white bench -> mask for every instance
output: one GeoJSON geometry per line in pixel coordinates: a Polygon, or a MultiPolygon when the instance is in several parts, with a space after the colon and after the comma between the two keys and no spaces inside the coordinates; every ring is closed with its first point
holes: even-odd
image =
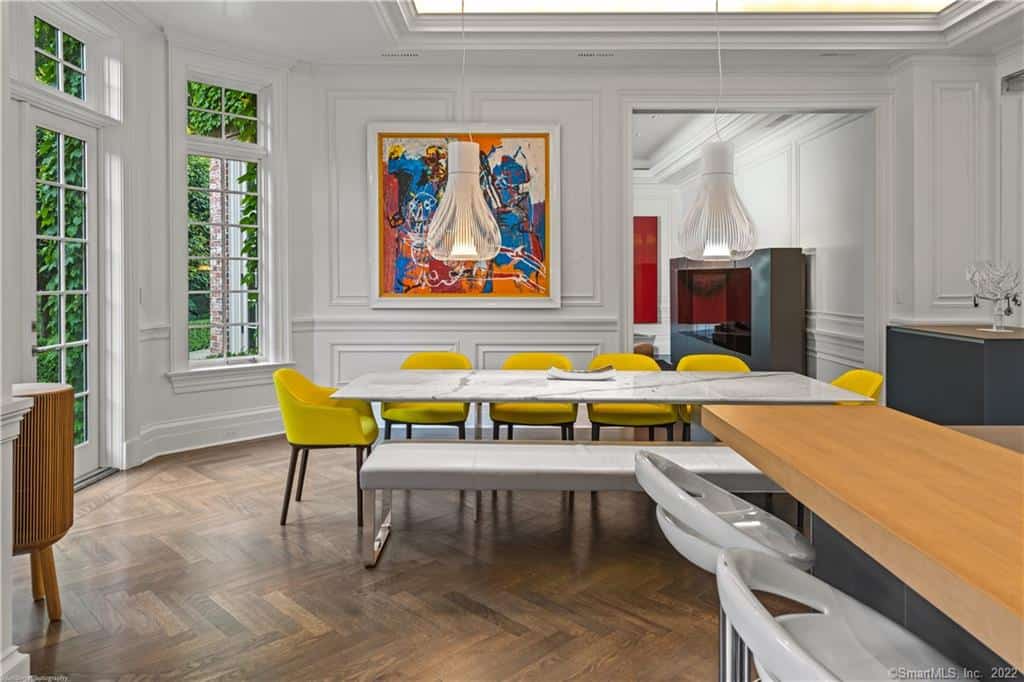
{"type": "Polygon", "coordinates": [[[729,447],[710,444],[651,445],[629,444],[505,442],[388,442],[378,446],[362,466],[359,477],[364,520],[362,547],[366,567],[375,566],[390,534],[391,524],[391,491],[396,490],[476,490],[476,515],[480,508],[480,490],[544,491],[642,491],[634,476],[634,455],[640,449],[657,453],[706,478],[720,487],[735,493],[778,493],[784,490],[729,447]],[[382,492],[381,525],[376,527],[378,490],[382,492]]]}

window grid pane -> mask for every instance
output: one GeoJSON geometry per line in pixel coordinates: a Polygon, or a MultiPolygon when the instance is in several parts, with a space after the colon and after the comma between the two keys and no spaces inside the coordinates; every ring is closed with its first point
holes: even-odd
{"type": "Polygon", "coordinates": [[[229,158],[189,155],[187,173],[188,199],[188,295],[189,301],[188,350],[191,361],[225,360],[235,357],[250,357],[261,355],[262,296],[260,291],[258,163],[238,161],[229,158]],[[237,225],[242,219],[253,224],[237,225]],[[233,189],[254,190],[245,193],[233,189]]]}
{"type": "Polygon", "coordinates": [[[81,100],[86,100],[86,47],[80,40],[35,16],[34,21],[34,42],[35,76],[37,81],[61,91],[81,100]]]}
{"type": "Polygon", "coordinates": [[[36,286],[36,381],[72,384],[76,394],[74,430],[76,446],[88,440],[88,406],[89,380],[88,369],[89,345],[87,324],[88,302],[87,258],[89,246],[86,236],[86,192],[82,189],[88,181],[86,169],[87,149],[83,140],[37,126],[36,133],[36,286]]]}
{"type": "Polygon", "coordinates": [[[260,122],[259,118],[258,97],[256,93],[232,89],[197,81],[189,80],[187,84],[186,117],[186,134],[190,136],[204,137],[255,144],[259,141],[260,122]]]}

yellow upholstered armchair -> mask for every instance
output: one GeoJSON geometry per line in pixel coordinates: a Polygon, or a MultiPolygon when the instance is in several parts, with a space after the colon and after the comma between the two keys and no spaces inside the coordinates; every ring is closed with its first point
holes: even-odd
{"type": "MultiPolygon", "coordinates": [[[[412,438],[412,425],[450,425],[458,427],[458,436],[460,440],[465,440],[465,424],[469,411],[468,403],[448,402],[384,402],[381,406],[381,413],[385,426],[385,439],[390,439],[392,423],[401,423],[406,425],[406,438],[412,438]]],[[[472,365],[468,358],[461,354],[453,352],[418,352],[406,357],[401,366],[401,370],[471,370],[472,365]]]]}
{"type": "MultiPolygon", "coordinates": [[[[733,356],[721,354],[693,354],[682,357],[676,367],[676,371],[710,371],[748,373],[751,371],[748,365],[741,359],[733,356]]],[[[683,441],[689,441],[694,409],[693,405],[684,404],[678,406],[679,416],[683,423],[683,441]]]]}
{"type": "Polygon", "coordinates": [[[302,457],[295,500],[301,500],[310,449],[355,447],[356,451],[357,514],[359,526],[363,525],[362,506],[359,502],[358,479],[364,456],[369,454],[378,434],[378,428],[369,404],[365,401],[332,399],[335,388],[316,385],[294,369],[280,369],[274,373],[273,378],[287,438],[292,450],[280,522],[283,526],[286,522],[297,460],[301,452],[302,457]]]}
{"type": "MultiPolygon", "coordinates": [[[[877,401],[880,395],[884,380],[882,375],[874,371],[863,369],[854,369],[846,372],[831,382],[835,386],[863,395],[877,401]]],[[[864,403],[847,403],[850,404],[859,405],[864,403]]]]}
{"type": "MultiPolygon", "coordinates": [[[[577,405],[573,403],[532,403],[515,402],[511,403],[493,403],[490,407],[490,414],[493,424],[493,440],[499,440],[500,426],[506,424],[509,441],[513,438],[513,426],[517,424],[524,425],[540,425],[561,426],[561,440],[572,440],[577,413],[577,405]]],[[[572,363],[567,357],[555,353],[533,352],[511,354],[503,364],[502,370],[546,370],[552,367],[568,371],[572,369],[572,363]]]]}
{"type": "MultiPolygon", "coordinates": [[[[650,403],[596,403],[587,405],[591,425],[591,438],[595,441],[600,440],[600,428],[604,426],[647,427],[649,439],[654,440],[654,427],[665,427],[669,441],[674,439],[674,425],[677,418],[675,410],[670,404],[650,403]]],[[[632,353],[610,353],[597,355],[590,363],[590,368],[594,369],[610,365],[619,371],[662,371],[655,359],[646,356],[632,353]]]]}

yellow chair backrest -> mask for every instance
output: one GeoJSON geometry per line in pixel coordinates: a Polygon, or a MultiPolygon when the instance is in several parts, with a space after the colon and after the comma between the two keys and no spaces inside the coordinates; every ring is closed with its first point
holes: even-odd
{"type": "Polygon", "coordinates": [[[535,352],[525,352],[510,355],[501,366],[503,370],[544,370],[554,367],[567,371],[572,370],[572,364],[569,358],[557,353],[535,352]]]}
{"type": "Polygon", "coordinates": [[[325,390],[312,382],[296,370],[285,368],[274,372],[273,379],[285,430],[289,442],[303,443],[308,440],[312,425],[308,420],[306,407],[330,405],[329,391],[325,390]]]}
{"type": "Polygon", "coordinates": [[[606,353],[597,355],[590,363],[589,368],[594,369],[606,366],[611,366],[618,370],[625,371],[660,371],[661,368],[655,360],[648,356],[632,353],[606,353]]]}
{"type": "Polygon", "coordinates": [[[413,353],[404,360],[401,366],[402,370],[465,370],[472,369],[472,364],[467,357],[459,353],[430,351],[413,353]]]}
{"type": "Polygon", "coordinates": [[[833,381],[832,385],[866,396],[876,401],[879,397],[884,380],[883,376],[876,372],[864,369],[854,369],[846,372],[833,381]]]}
{"type": "Polygon", "coordinates": [[[712,371],[735,372],[751,372],[749,366],[741,359],[733,356],[722,354],[693,354],[682,357],[676,367],[677,371],[712,371]]]}

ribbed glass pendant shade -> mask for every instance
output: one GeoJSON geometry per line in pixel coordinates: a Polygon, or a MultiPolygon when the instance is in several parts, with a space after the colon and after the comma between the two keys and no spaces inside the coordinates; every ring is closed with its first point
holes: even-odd
{"type": "Polygon", "coordinates": [[[684,257],[694,260],[728,261],[746,259],[754,252],[756,244],[756,231],[749,214],[737,192],[734,179],[734,152],[732,142],[717,141],[706,144],[702,151],[704,169],[700,191],[684,222],[680,240],[684,257]]]}
{"type": "Polygon", "coordinates": [[[469,261],[485,261],[494,258],[500,249],[501,237],[499,228],[491,210],[485,199],[480,183],[480,149],[478,143],[453,141],[447,146],[448,166],[448,176],[445,191],[428,227],[426,239],[428,250],[433,258],[446,262],[469,261]]]}

